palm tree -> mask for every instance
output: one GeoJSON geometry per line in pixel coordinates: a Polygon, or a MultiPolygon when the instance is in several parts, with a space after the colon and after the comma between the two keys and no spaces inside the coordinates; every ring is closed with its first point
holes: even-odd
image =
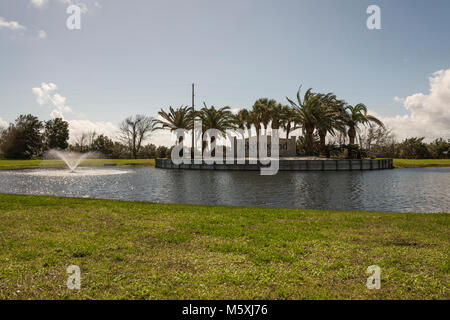
{"type": "Polygon", "coordinates": [[[273,129],[277,129],[277,130],[284,125],[285,119],[284,115],[284,111],[287,106],[283,105],[279,103],[276,103],[270,107],[269,112],[271,120],[271,128],[273,129]]]}
{"type": "MultiPolygon", "coordinates": [[[[202,120],[202,129],[203,133],[210,129],[215,129],[224,134],[227,129],[232,129],[234,126],[234,119],[233,115],[228,106],[217,109],[212,105],[209,109],[204,102],[204,107],[197,113],[198,117],[202,120]]],[[[211,144],[214,142],[215,138],[211,136],[211,144]]]]}
{"type": "MultiPolygon", "coordinates": [[[[261,118],[261,114],[256,110],[253,110],[249,112],[248,119],[249,123],[251,123],[255,128],[257,138],[259,136],[261,129],[261,122],[262,122],[261,118]]],[[[251,124],[250,127],[251,129],[251,124]]]]}
{"type": "Polygon", "coordinates": [[[326,136],[329,132],[333,137],[335,134],[335,130],[342,132],[345,132],[345,124],[342,118],[342,112],[345,102],[337,99],[333,93],[326,94],[322,94],[318,95],[320,98],[320,103],[318,111],[316,114],[316,122],[317,132],[319,136],[320,152],[322,156],[326,156],[326,136]]]}
{"type": "MultiPolygon", "coordinates": [[[[169,130],[172,132],[178,129],[182,129],[191,130],[193,127],[194,117],[194,113],[191,107],[184,106],[178,107],[180,108],[175,109],[170,106],[169,108],[169,112],[167,112],[162,109],[157,114],[163,119],[155,119],[154,123],[161,126],[154,128],[157,129],[164,129],[169,130]]],[[[181,135],[177,143],[181,142],[183,137],[181,135]]]]}
{"type": "MultiPolygon", "coordinates": [[[[237,112],[239,113],[233,115],[233,124],[236,129],[240,129],[244,131],[247,127],[249,112],[245,109],[241,109],[237,112]]],[[[244,132],[243,134],[242,133],[244,139],[244,132]]]]}
{"type": "Polygon", "coordinates": [[[306,154],[309,156],[313,155],[313,136],[316,126],[317,121],[316,116],[319,111],[320,101],[320,96],[313,93],[311,88],[306,91],[302,102],[301,97],[301,86],[297,93],[297,103],[288,98],[287,99],[291,105],[294,109],[296,114],[295,119],[296,123],[301,126],[306,138],[306,154]]]}
{"type": "Polygon", "coordinates": [[[245,118],[246,116],[245,126],[247,130],[248,137],[250,138],[251,136],[251,132],[252,126],[254,122],[253,115],[251,111],[245,110],[245,118]]]}
{"type": "Polygon", "coordinates": [[[286,134],[286,140],[290,139],[289,138],[289,135],[291,131],[296,129],[298,128],[292,126],[294,122],[295,118],[295,110],[291,107],[286,105],[285,107],[284,105],[282,112],[281,111],[282,123],[282,128],[285,130],[286,134]]]}
{"type": "Polygon", "coordinates": [[[273,109],[276,105],[277,104],[275,100],[266,98],[262,98],[260,99],[259,99],[254,103],[252,111],[257,115],[257,117],[262,124],[265,130],[265,134],[267,135],[267,129],[269,124],[271,120],[271,109],[273,109]]]}
{"type": "Polygon", "coordinates": [[[344,110],[346,111],[343,119],[348,127],[348,136],[350,141],[349,144],[354,146],[355,142],[356,132],[359,131],[359,126],[360,124],[364,125],[369,124],[370,127],[374,123],[380,127],[384,128],[382,121],[375,117],[367,114],[367,107],[363,104],[358,104],[355,106],[347,105],[344,110]]]}

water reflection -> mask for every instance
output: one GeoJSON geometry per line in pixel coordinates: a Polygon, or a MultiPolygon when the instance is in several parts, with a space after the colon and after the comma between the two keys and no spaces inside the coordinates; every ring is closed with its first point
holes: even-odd
{"type": "Polygon", "coordinates": [[[118,168],[116,169],[96,169],[96,174],[86,174],[68,175],[56,170],[46,170],[4,171],[0,172],[0,193],[9,193],[82,197],[174,203],[182,203],[216,205],[253,206],[283,208],[302,208],[340,210],[362,210],[408,212],[448,212],[450,207],[450,168],[430,168],[372,171],[336,172],[281,172],[274,176],[262,176],[257,172],[167,170],[151,168],[118,168]]]}

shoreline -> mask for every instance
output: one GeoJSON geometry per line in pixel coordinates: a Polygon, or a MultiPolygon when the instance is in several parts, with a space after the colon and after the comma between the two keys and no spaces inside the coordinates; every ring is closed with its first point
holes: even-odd
{"type": "MultiPolygon", "coordinates": [[[[56,168],[62,168],[66,166],[63,161],[59,160],[0,160],[0,170],[12,170],[33,169],[56,168]]],[[[80,167],[99,167],[111,165],[118,166],[134,166],[155,167],[155,159],[91,159],[83,161],[80,167]]],[[[450,167],[450,159],[394,159],[394,169],[414,168],[437,167],[450,167]]],[[[303,160],[307,158],[299,158],[299,160],[303,160]]]]}
{"type": "MultiPolygon", "coordinates": [[[[63,168],[67,165],[61,160],[0,160],[0,170],[14,170],[37,169],[52,169],[63,168]]],[[[154,167],[155,163],[155,159],[89,159],[83,161],[78,167],[93,167],[116,166],[133,166],[154,167]]]]}

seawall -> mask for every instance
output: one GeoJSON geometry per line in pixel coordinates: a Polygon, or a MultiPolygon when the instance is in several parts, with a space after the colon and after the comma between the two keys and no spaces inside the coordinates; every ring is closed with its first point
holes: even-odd
{"type": "MultiPolygon", "coordinates": [[[[298,160],[290,159],[288,160],[279,160],[279,171],[347,171],[370,170],[378,170],[393,169],[393,159],[358,160],[349,160],[345,159],[333,160],[298,160]]],[[[203,170],[221,170],[244,171],[259,171],[261,167],[267,167],[258,163],[256,164],[250,164],[248,159],[245,164],[237,164],[236,161],[232,164],[192,164],[194,163],[175,165],[171,159],[156,159],[155,164],[155,168],[168,169],[203,170]]]]}

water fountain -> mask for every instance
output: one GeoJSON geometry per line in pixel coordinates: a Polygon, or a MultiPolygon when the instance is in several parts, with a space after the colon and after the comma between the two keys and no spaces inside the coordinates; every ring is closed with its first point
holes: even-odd
{"type": "Polygon", "coordinates": [[[44,160],[62,160],[68,168],[63,170],[59,169],[34,169],[22,172],[22,174],[35,176],[56,177],[64,177],[71,178],[76,177],[93,176],[114,175],[127,173],[129,171],[121,169],[110,169],[98,168],[102,166],[101,160],[94,167],[87,167],[81,168],[80,166],[84,160],[90,159],[102,159],[101,154],[94,152],[90,152],[82,153],[70,151],[51,149],[44,156],[44,160]]]}
{"type": "Polygon", "coordinates": [[[75,173],[75,171],[81,163],[84,160],[90,158],[94,158],[99,155],[98,154],[93,152],[81,153],[69,151],[65,151],[57,150],[53,149],[53,150],[48,151],[45,158],[50,159],[54,158],[63,160],[69,169],[71,173],[75,173]]]}

